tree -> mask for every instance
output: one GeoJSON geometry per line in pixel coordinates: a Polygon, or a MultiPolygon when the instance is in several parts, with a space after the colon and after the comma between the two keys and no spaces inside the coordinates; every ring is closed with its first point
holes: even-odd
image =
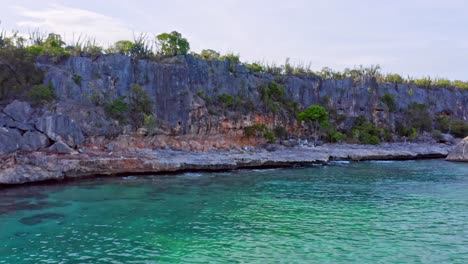
{"type": "Polygon", "coordinates": [[[184,55],[188,53],[190,49],[190,45],[187,39],[183,38],[181,34],[175,31],[174,31],[170,33],[164,33],[160,34],[156,37],[159,44],[161,48],[161,54],[169,56],[184,55]]]}
{"type": "Polygon", "coordinates": [[[128,40],[121,40],[116,42],[112,48],[110,48],[108,52],[111,53],[119,53],[125,55],[130,56],[133,48],[133,42],[132,42],[128,40]]]}
{"type": "Polygon", "coordinates": [[[311,105],[306,109],[298,114],[298,119],[299,121],[303,121],[310,124],[310,122],[313,126],[314,134],[314,146],[316,146],[318,137],[318,134],[320,127],[326,126],[328,123],[328,114],[324,108],[318,105],[311,105]]]}

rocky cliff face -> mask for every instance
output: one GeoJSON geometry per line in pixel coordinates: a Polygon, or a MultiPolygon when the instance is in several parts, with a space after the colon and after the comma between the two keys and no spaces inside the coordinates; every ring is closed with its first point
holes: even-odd
{"type": "Polygon", "coordinates": [[[104,101],[122,97],[128,98],[131,94],[130,87],[134,84],[140,84],[154,102],[154,112],[162,127],[170,129],[177,134],[229,134],[238,135],[243,127],[259,122],[265,123],[271,127],[279,125],[288,127],[295,124],[295,115],[282,115],[265,111],[261,105],[261,94],[258,88],[274,81],[286,87],[288,101],[298,102],[301,109],[313,104],[321,104],[335,110],[344,120],[340,126],[349,127],[357,116],[362,116],[379,126],[394,129],[395,123],[411,103],[427,104],[429,113],[433,116],[443,113],[461,120],[468,120],[468,91],[456,89],[425,89],[410,85],[379,84],[373,79],[355,81],[351,79],[322,81],[318,78],[294,76],[276,76],[266,73],[250,73],[248,69],[241,65],[231,65],[229,61],[207,61],[195,58],[189,55],[177,57],[160,62],[144,60],[134,61],[123,55],[105,55],[95,59],[83,57],[72,57],[62,64],[53,64],[46,61],[38,62],[37,66],[45,71],[45,83],[53,82],[60,100],[56,111],[66,113],[79,123],[86,135],[97,135],[119,133],[115,125],[106,117],[101,107],[95,107],[104,101]],[[209,110],[209,103],[225,93],[244,103],[250,102],[251,108],[232,111],[217,113],[209,110]],[[395,112],[390,111],[380,98],[389,93],[395,97],[395,112]]]}

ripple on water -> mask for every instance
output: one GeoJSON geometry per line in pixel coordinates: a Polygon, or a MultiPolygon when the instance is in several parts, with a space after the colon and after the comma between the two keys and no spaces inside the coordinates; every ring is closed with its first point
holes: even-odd
{"type": "Polygon", "coordinates": [[[269,263],[273,262],[300,263],[468,263],[468,169],[467,165],[433,161],[414,161],[386,163],[353,162],[335,166],[313,168],[239,171],[224,173],[211,173],[152,176],[133,178],[102,178],[68,183],[58,188],[54,185],[49,186],[52,192],[47,192],[47,185],[31,191],[48,194],[28,196],[25,188],[16,200],[13,192],[0,203],[8,208],[8,213],[0,214],[0,263],[190,263],[269,263]]]}

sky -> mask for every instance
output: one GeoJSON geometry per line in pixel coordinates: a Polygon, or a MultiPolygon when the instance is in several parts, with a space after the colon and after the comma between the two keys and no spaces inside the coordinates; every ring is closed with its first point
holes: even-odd
{"type": "Polygon", "coordinates": [[[0,28],[9,31],[14,29],[26,33],[37,29],[62,34],[69,40],[81,34],[94,38],[104,46],[122,39],[133,39],[134,34],[145,32],[151,37],[163,32],[178,31],[190,41],[192,51],[199,52],[203,49],[213,49],[222,53],[231,52],[240,54],[242,62],[260,61],[281,64],[288,58],[294,63],[310,64],[315,71],[327,66],[337,70],[360,65],[380,64],[384,72],[400,73],[404,76],[444,78],[468,80],[468,1],[462,0],[284,0],[199,0],[195,1],[173,0],[79,0],[38,1],[34,0],[0,0],[0,28]]]}

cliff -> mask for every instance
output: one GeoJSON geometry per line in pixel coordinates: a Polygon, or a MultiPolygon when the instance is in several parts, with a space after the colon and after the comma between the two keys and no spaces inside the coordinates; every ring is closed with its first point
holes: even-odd
{"type": "Polygon", "coordinates": [[[86,135],[90,136],[119,134],[124,131],[106,116],[102,107],[107,101],[119,98],[130,98],[132,84],[139,84],[154,102],[153,110],[160,128],[178,134],[213,134],[242,135],[243,128],[261,122],[271,128],[278,126],[286,127],[290,133],[301,133],[294,109],[285,107],[297,101],[299,110],[313,104],[321,104],[334,114],[336,129],[350,129],[359,115],[377,126],[395,132],[397,120],[403,120],[409,107],[415,104],[424,104],[433,120],[441,114],[460,120],[468,121],[468,90],[439,88],[429,89],[403,84],[377,83],[375,78],[332,80],[323,80],[312,76],[274,75],[267,73],[251,73],[243,64],[232,65],[229,60],[221,61],[206,61],[189,55],[179,56],[156,62],[148,60],[133,60],[125,55],[113,54],[96,58],[84,57],[72,57],[61,63],[52,63],[44,59],[38,61],[37,67],[45,71],[45,83],[52,82],[59,98],[57,110],[70,116],[79,123],[86,135]],[[273,81],[287,90],[284,100],[284,111],[276,109],[270,110],[262,98],[262,87],[269,86],[273,81]],[[232,105],[224,106],[219,101],[220,95],[231,95],[235,101],[232,105]],[[393,95],[395,104],[392,110],[383,102],[382,97],[388,94],[393,95]]]}

